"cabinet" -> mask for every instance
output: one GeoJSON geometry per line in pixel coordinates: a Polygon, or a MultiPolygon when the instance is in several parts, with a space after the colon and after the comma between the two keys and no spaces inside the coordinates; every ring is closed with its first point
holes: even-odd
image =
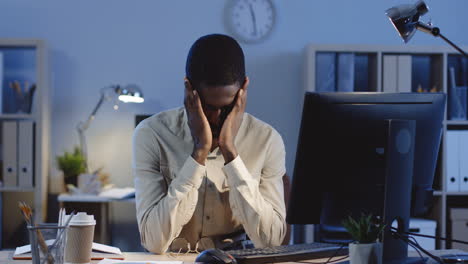
{"type": "Polygon", "coordinates": [[[23,241],[27,235],[23,219],[18,208],[18,201],[26,201],[34,210],[34,219],[36,223],[44,222],[47,205],[47,182],[49,171],[49,141],[51,113],[50,108],[49,78],[46,46],[44,41],[33,39],[0,39],[0,102],[1,106],[0,119],[0,199],[1,217],[0,248],[9,248],[28,241],[23,241]]]}
{"type": "MultiPolygon", "coordinates": [[[[433,205],[429,212],[422,217],[437,220],[437,235],[444,237],[451,236],[449,224],[449,209],[460,207],[468,207],[468,192],[461,188],[455,189],[449,184],[453,161],[451,157],[455,155],[459,160],[462,168],[466,167],[468,172],[468,156],[460,154],[468,151],[459,151],[453,155],[453,147],[458,145],[454,142],[453,131],[463,135],[468,129],[467,113],[468,61],[450,47],[416,46],[356,45],[316,45],[312,44],[306,47],[305,62],[305,91],[329,92],[340,91],[348,92],[357,91],[384,92],[443,92],[448,94],[445,118],[443,122],[443,133],[435,175],[433,187],[435,191],[433,205]]],[[[440,239],[437,243],[438,249],[444,249],[451,246],[440,239]]],[[[460,175],[460,182],[465,178],[460,175]]],[[[468,180],[468,174],[464,177],[468,180]]]]}

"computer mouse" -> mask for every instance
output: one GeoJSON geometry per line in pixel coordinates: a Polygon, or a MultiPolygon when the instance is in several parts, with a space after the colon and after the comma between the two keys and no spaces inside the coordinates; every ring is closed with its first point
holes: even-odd
{"type": "Polygon", "coordinates": [[[235,258],[228,253],[219,249],[213,248],[212,249],[208,249],[203,251],[199,254],[195,260],[195,262],[201,262],[209,264],[237,264],[237,262],[235,258]]]}

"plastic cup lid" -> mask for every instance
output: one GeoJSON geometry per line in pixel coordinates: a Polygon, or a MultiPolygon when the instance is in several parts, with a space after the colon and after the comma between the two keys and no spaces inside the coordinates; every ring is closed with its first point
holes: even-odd
{"type": "Polygon", "coordinates": [[[93,215],[87,215],[86,212],[79,212],[75,215],[74,215],[70,222],[70,225],[75,226],[79,226],[96,225],[96,222],[93,215]]]}

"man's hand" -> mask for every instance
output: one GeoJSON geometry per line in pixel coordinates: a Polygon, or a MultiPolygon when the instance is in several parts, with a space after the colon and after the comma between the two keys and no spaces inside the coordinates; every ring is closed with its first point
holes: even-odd
{"type": "Polygon", "coordinates": [[[186,77],[184,80],[185,90],[184,103],[188,118],[188,123],[194,143],[194,148],[192,153],[192,157],[200,164],[205,165],[205,161],[208,154],[211,148],[212,142],[212,134],[210,126],[206,117],[203,111],[200,98],[198,92],[192,88],[191,84],[186,77]]]}
{"type": "Polygon", "coordinates": [[[218,144],[220,149],[222,153],[226,164],[230,162],[236,158],[238,154],[234,142],[235,138],[241,125],[246,105],[247,95],[247,88],[250,80],[246,77],[245,81],[241,88],[239,89],[236,100],[232,109],[223,124],[219,138],[218,144]]]}

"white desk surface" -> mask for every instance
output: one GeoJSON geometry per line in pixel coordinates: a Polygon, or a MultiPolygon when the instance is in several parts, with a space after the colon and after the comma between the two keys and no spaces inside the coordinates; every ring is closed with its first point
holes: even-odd
{"type": "MultiPolygon", "coordinates": [[[[185,263],[194,263],[197,254],[183,254],[179,256],[175,257],[168,254],[162,255],[156,255],[151,253],[139,252],[125,252],[123,253],[125,260],[132,261],[182,261],[185,263]]],[[[17,264],[30,264],[32,260],[12,260],[12,257],[15,251],[11,250],[12,251],[0,251],[0,263],[17,264]]],[[[435,250],[430,252],[436,255],[450,254],[459,253],[463,253],[463,251],[457,250],[435,250]]],[[[326,261],[328,259],[316,259],[308,261],[302,261],[299,263],[317,263],[326,261]]],[[[429,258],[427,264],[431,264],[438,263],[433,260],[429,258]]],[[[99,262],[99,260],[94,260],[90,263],[94,264],[99,262]]],[[[409,254],[413,257],[413,253],[417,256],[416,252],[414,252],[409,254]]],[[[298,263],[296,262],[286,262],[289,263],[298,263]]]]}

